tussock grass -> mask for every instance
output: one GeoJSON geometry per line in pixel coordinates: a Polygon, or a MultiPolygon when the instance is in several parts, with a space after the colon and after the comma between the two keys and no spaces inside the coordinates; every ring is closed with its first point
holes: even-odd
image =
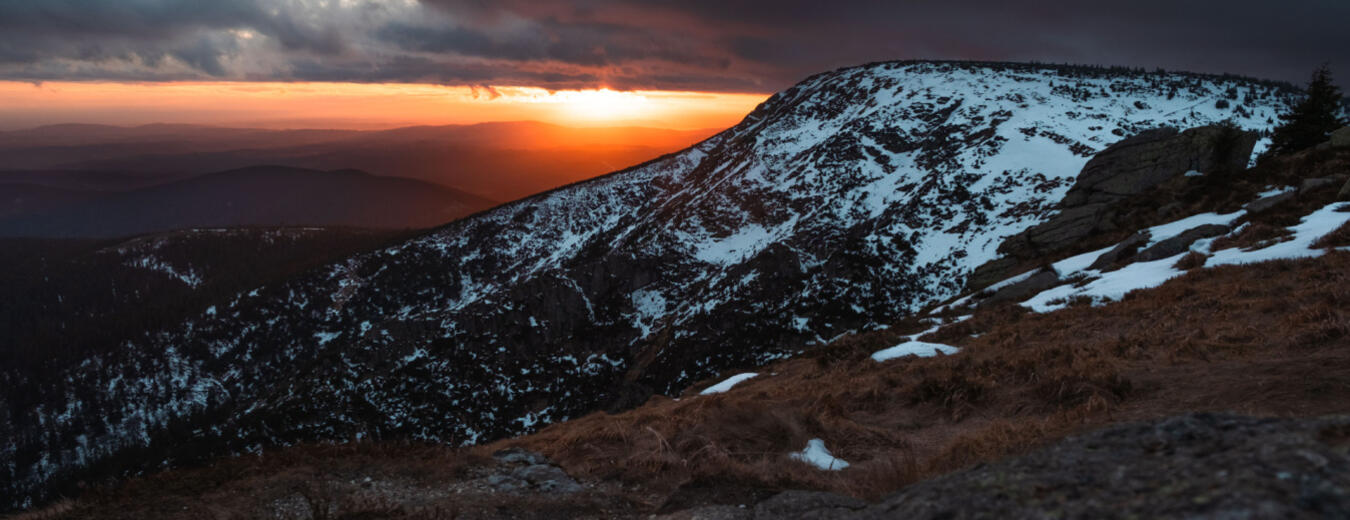
{"type": "Polygon", "coordinates": [[[1139,420],[1196,410],[1229,411],[1269,415],[1345,412],[1350,404],[1350,360],[1350,253],[1332,253],[1322,258],[1195,270],[1160,287],[1131,293],[1122,301],[1098,307],[1077,306],[1042,316],[1013,305],[981,310],[971,319],[923,338],[960,346],[958,355],[873,362],[867,355],[890,345],[899,334],[923,328],[916,321],[899,324],[889,332],[857,334],[799,358],[756,369],[762,374],[721,395],[656,398],[635,410],[615,415],[599,413],[549,427],[537,434],[500,443],[539,450],[576,475],[620,481],[664,496],[712,480],[757,489],[811,488],[873,498],[924,478],[1025,451],[1070,434],[1124,420],[1139,420]],[[853,467],[838,472],[818,471],[786,460],[785,454],[801,450],[808,438],[818,438],[853,467]]]}

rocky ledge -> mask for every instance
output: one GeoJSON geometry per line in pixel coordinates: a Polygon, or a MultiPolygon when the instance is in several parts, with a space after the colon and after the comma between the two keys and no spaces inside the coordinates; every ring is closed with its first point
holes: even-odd
{"type": "Polygon", "coordinates": [[[1345,518],[1350,512],[1350,416],[1303,419],[1256,418],[1226,414],[1195,413],[1149,422],[1119,426],[1067,439],[1035,452],[915,484],[872,505],[850,498],[818,492],[787,491],[752,507],[712,506],[666,515],[663,519],[828,519],[1103,518],[1345,518]]]}

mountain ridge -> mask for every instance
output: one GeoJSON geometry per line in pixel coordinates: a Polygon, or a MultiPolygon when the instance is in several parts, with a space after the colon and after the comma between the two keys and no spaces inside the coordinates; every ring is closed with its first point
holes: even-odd
{"type": "Polygon", "coordinates": [[[679,153],[610,175],[500,206],[395,246],[354,257],[309,275],[237,297],[177,329],[153,335],[112,358],[98,354],[68,375],[77,385],[108,389],[107,395],[77,399],[54,387],[11,398],[10,409],[33,410],[0,424],[31,439],[22,450],[43,458],[17,465],[11,493],[32,488],[77,465],[121,453],[140,453],[145,460],[190,459],[203,453],[238,452],[309,440],[410,438],[465,444],[531,431],[538,426],[601,408],[627,408],[729,367],[757,365],[792,354],[802,345],[877,326],[879,319],[955,296],[969,270],[992,257],[1000,240],[1047,217],[1093,152],[1129,134],[1159,126],[1191,127],[1230,119],[1247,129],[1266,130],[1293,92],[1267,84],[1152,73],[1127,73],[1021,65],[992,66],[920,62],[845,69],[819,75],[772,97],[737,126],[679,153]],[[34,427],[49,421],[99,438],[79,449],[34,427]],[[87,414],[123,402],[121,419],[100,425],[87,414]],[[172,446],[163,436],[184,429],[198,432],[191,445],[172,446]]]}

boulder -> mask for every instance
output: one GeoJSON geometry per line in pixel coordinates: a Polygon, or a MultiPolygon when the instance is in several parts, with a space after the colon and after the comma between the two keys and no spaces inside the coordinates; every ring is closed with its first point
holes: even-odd
{"type": "Polygon", "coordinates": [[[1151,236],[1146,232],[1137,232],[1110,250],[1102,254],[1088,268],[1098,270],[1102,270],[1120,261],[1132,256],[1137,252],[1139,248],[1147,244],[1151,236]]]}
{"type": "Polygon", "coordinates": [[[1262,198],[1249,203],[1244,206],[1250,213],[1260,213],[1279,205],[1292,200],[1298,196],[1296,192],[1291,191],[1262,198]]]}
{"type": "Polygon", "coordinates": [[[497,470],[483,478],[488,487],[496,492],[516,493],[521,492],[533,492],[567,494],[583,491],[584,488],[559,467],[555,466],[541,454],[517,448],[508,448],[494,453],[493,457],[498,463],[497,470]]]}
{"type": "Polygon", "coordinates": [[[813,491],[789,490],[778,494],[758,504],[755,509],[755,519],[775,519],[784,518],[822,520],[844,518],[868,506],[865,501],[832,493],[813,491]]]}
{"type": "Polygon", "coordinates": [[[975,288],[1007,277],[1008,271],[1022,264],[1068,248],[1090,236],[1119,229],[1117,203],[1150,190],[1190,171],[1218,172],[1242,170],[1246,167],[1258,137],[1256,133],[1213,124],[1180,132],[1172,127],[1149,130],[1115,143],[1099,153],[1088,162],[1060,204],[1060,211],[1046,221],[1023,232],[1007,238],[998,248],[1001,258],[977,268],[968,286],[975,288]]]}
{"type": "Polygon", "coordinates": [[[1318,145],[1315,149],[1322,150],[1336,148],[1350,147],[1350,125],[1339,129],[1331,133],[1328,140],[1318,145]]]}
{"type": "Polygon", "coordinates": [[[1330,186],[1334,186],[1340,183],[1342,179],[1335,177],[1320,177],[1318,178],[1311,178],[1303,180],[1298,191],[1302,194],[1326,187],[1330,186]]]}
{"type": "Polygon", "coordinates": [[[979,306],[986,306],[1004,302],[1021,301],[1056,285],[1061,281],[1056,270],[1046,268],[1039,271],[1024,280],[1006,286],[999,289],[991,296],[980,302],[979,306]]]}
{"type": "Polygon", "coordinates": [[[515,478],[528,483],[539,491],[547,493],[574,493],[582,491],[583,487],[558,467],[546,464],[536,464],[516,468],[511,475],[515,478]]]}
{"type": "Polygon", "coordinates": [[[1344,518],[1350,509],[1350,458],[1345,449],[1346,432],[1350,432],[1350,418],[1344,416],[1315,419],[1262,418],[1198,413],[1142,423],[1125,424],[1065,439],[1026,455],[1012,457],[910,485],[851,517],[863,519],[923,518],[1344,518]]]}
{"type": "Polygon", "coordinates": [[[1162,128],[1143,132],[1112,145],[1095,156],[1084,168],[1062,203],[1066,208],[1092,203],[1110,203],[1144,191],[1189,171],[1233,171],[1245,168],[1258,138],[1257,134],[1215,125],[1180,132],[1172,128],[1162,128]]]}
{"type": "Polygon", "coordinates": [[[967,287],[972,290],[982,289],[1007,278],[1007,274],[1017,267],[1019,261],[1014,257],[1004,256],[985,263],[976,268],[967,278],[967,287]]]}
{"type": "Polygon", "coordinates": [[[530,465],[547,464],[548,460],[543,455],[519,448],[512,447],[497,451],[493,455],[494,459],[504,464],[521,464],[530,465]]]}
{"type": "Polygon", "coordinates": [[[1198,240],[1223,235],[1232,230],[1229,226],[1217,224],[1205,224],[1188,230],[1173,237],[1160,241],[1140,252],[1134,256],[1134,262],[1146,262],[1171,257],[1188,251],[1191,245],[1198,240]]]}
{"type": "Polygon", "coordinates": [[[753,518],[750,510],[742,507],[726,505],[704,506],[653,517],[653,520],[749,520],[753,518]]]}

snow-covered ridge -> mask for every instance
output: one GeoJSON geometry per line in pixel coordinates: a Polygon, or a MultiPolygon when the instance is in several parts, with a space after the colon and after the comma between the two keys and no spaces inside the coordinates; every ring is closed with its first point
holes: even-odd
{"type": "Polygon", "coordinates": [[[396,246],[355,257],[300,279],[252,291],[206,315],[123,346],[115,359],[93,358],[68,373],[66,385],[40,388],[42,407],[11,411],[0,425],[0,436],[24,442],[0,453],[0,479],[9,498],[25,497],[58,472],[131,446],[152,445],[154,434],[191,418],[202,426],[201,443],[212,450],[253,450],[298,440],[409,437],[464,444],[515,434],[651,391],[671,391],[720,371],[783,355],[810,341],[868,327],[956,294],[973,268],[993,258],[1001,240],[1045,219],[1092,153],[1136,131],[1163,125],[1189,127],[1230,120],[1247,129],[1268,129],[1290,92],[1272,84],[1229,78],[1014,65],[893,62],[820,74],[770,99],[737,126],[683,152],[631,169],[505,205],[396,246]],[[15,465],[19,453],[42,453],[41,463],[15,465]],[[87,431],[77,447],[61,431],[87,431]]]}

